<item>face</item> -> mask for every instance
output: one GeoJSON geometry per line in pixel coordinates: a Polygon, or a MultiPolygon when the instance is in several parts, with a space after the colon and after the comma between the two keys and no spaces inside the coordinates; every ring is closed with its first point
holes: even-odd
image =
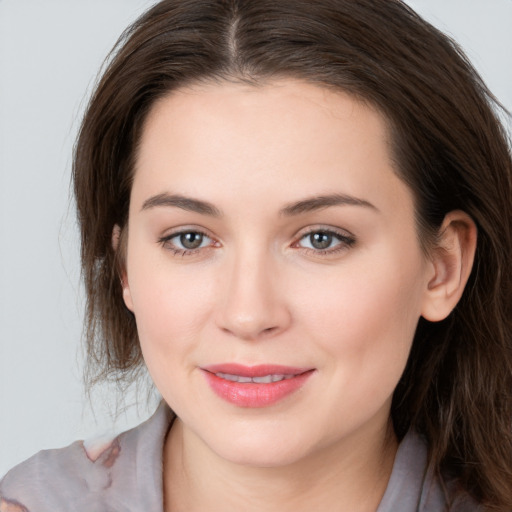
{"type": "Polygon", "coordinates": [[[421,251],[416,230],[412,192],[395,174],[389,152],[385,120],[376,111],[345,94],[290,80],[257,87],[233,84],[204,85],[176,91],[155,105],[144,128],[134,178],[129,215],[124,296],[127,306],[134,312],[145,362],[160,393],[175,412],[189,437],[226,460],[247,464],[278,466],[354,443],[367,443],[387,427],[392,393],[404,369],[432,273],[431,265],[421,251]]]}

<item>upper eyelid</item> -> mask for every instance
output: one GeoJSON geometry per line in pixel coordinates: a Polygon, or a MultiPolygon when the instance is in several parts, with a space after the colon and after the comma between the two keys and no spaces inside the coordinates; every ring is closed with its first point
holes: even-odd
{"type": "Polygon", "coordinates": [[[163,237],[164,240],[170,240],[174,238],[176,238],[184,234],[191,233],[195,233],[200,235],[211,240],[215,239],[206,233],[199,231],[186,230],[186,231],[172,233],[168,235],[163,237]]]}
{"type": "Polygon", "coordinates": [[[349,231],[345,229],[328,226],[319,225],[317,226],[304,228],[298,232],[295,236],[297,240],[299,240],[304,237],[310,234],[318,232],[322,232],[332,234],[338,236],[342,238],[348,238],[355,239],[356,237],[349,231]]]}
{"type": "Polygon", "coordinates": [[[167,240],[185,233],[197,233],[212,239],[216,239],[216,237],[211,234],[209,230],[196,226],[186,226],[184,227],[174,228],[169,230],[168,233],[164,234],[159,237],[160,240],[167,239],[167,240]]]}

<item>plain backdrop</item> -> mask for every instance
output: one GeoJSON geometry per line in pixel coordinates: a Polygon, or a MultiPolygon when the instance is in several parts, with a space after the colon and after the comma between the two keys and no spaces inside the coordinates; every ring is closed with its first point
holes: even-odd
{"type": "MultiPolygon", "coordinates": [[[[80,346],[83,300],[80,284],[77,231],[70,191],[71,152],[80,117],[103,60],[124,28],[154,2],[150,0],[0,0],[0,475],[40,449],[67,445],[76,439],[87,438],[102,432],[124,430],[148,416],[154,404],[146,404],[143,395],[138,407],[132,407],[115,419],[110,414],[115,404],[114,390],[105,386],[94,393],[93,408],[84,393],[81,381],[83,362],[80,346]]],[[[510,111],[512,104],[512,0],[408,0],[409,4],[434,24],[454,37],[464,48],[495,94],[510,111]]],[[[131,393],[128,403],[135,399],[131,393]]]]}

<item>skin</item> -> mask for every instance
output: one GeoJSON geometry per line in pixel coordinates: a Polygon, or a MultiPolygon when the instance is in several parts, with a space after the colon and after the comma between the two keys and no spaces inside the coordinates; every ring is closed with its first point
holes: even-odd
{"type": "Polygon", "coordinates": [[[448,314],[459,299],[471,267],[477,230],[463,212],[452,212],[443,223],[442,250],[425,255],[418,241],[412,192],[396,175],[389,151],[386,122],[378,112],[347,95],[293,80],[285,80],[257,87],[233,83],[202,85],[173,92],[153,107],[143,131],[131,196],[123,287],[126,306],[135,313],[144,359],[157,388],[177,415],[164,449],[165,510],[220,510],[336,510],[375,511],[386,489],[398,445],[389,422],[392,394],[405,367],[418,319],[440,320],[448,314]],[[271,406],[260,408],[237,407],[213,394],[200,369],[207,365],[230,362],[251,365],[272,363],[315,370],[300,390],[271,406]],[[355,204],[338,204],[311,209],[289,208],[297,202],[336,194],[356,198],[355,204]],[[178,232],[204,232],[199,249],[184,255],[178,232]],[[215,211],[190,211],[190,202],[162,201],[163,195],[177,195],[209,203],[215,211]],[[313,247],[309,233],[333,231],[331,245],[323,251],[313,247]]]}

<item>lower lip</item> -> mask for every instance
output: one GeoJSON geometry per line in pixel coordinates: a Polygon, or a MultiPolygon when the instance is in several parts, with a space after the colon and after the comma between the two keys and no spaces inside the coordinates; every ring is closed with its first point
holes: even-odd
{"type": "Polygon", "coordinates": [[[263,384],[261,383],[242,383],[230,381],[219,377],[212,373],[207,371],[203,371],[208,383],[213,391],[220,397],[230,403],[240,407],[253,408],[259,408],[272,405],[290,395],[301,388],[312,374],[312,370],[281,381],[263,384]]]}

